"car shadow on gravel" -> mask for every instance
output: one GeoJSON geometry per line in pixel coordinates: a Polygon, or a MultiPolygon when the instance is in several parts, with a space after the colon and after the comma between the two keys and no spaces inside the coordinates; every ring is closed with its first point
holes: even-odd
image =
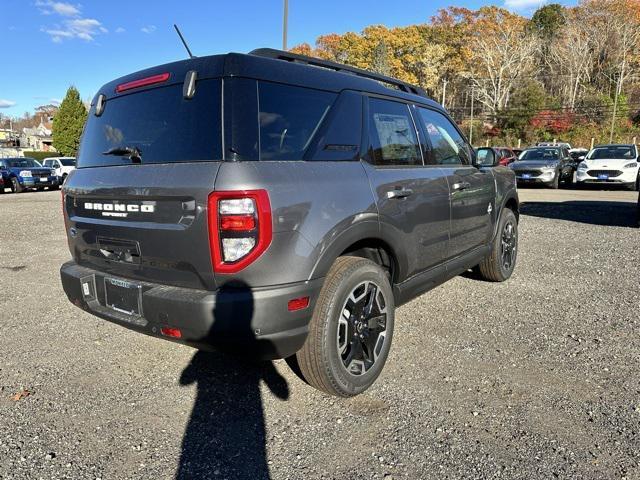
{"type": "Polygon", "coordinates": [[[561,202],[525,202],[520,205],[520,213],[523,215],[570,221],[594,225],[626,227],[637,227],[637,203],[606,201],[580,201],[576,200],[561,202]]]}
{"type": "MultiPolygon", "coordinates": [[[[275,397],[285,400],[290,396],[287,382],[277,371],[272,362],[260,362],[223,353],[200,351],[196,353],[180,377],[180,385],[196,385],[197,389],[195,401],[182,443],[182,449],[176,479],[204,479],[215,478],[265,480],[270,478],[266,454],[266,439],[264,413],[260,389],[261,382],[265,383],[275,397]]],[[[219,290],[215,312],[218,318],[226,318],[243,327],[244,335],[255,339],[251,326],[253,303],[245,298],[240,305],[224,302],[226,296],[238,295],[238,284],[228,288],[224,287],[219,290]]],[[[243,290],[250,297],[252,292],[247,288],[243,290]]]]}

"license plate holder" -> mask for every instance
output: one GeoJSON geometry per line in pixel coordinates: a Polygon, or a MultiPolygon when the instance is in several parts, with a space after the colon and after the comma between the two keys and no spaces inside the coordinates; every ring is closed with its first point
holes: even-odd
{"type": "Polygon", "coordinates": [[[104,277],[105,297],[105,305],[115,311],[129,315],[133,317],[142,317],[142,285],[125,280],[108,277],[104,277]]]}

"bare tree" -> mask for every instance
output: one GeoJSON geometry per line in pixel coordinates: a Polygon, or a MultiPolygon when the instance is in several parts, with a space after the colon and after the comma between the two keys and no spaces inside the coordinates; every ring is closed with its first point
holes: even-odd
{"type": "Polygon", "coordinates": [[[480,29],[475,33],[472,45],[472,55],[473,69],[470,73],[471,81],[477,93],[477,99],[485,106],[488,113],[494,117],[499,111],[507,106],[511,90],[521,77],[532,73],[534,66],[534,55],[540,46],[537,37],[527,34],[521,22],[509,22],[505,21],[495,29],[491,30],[480,29]]]}

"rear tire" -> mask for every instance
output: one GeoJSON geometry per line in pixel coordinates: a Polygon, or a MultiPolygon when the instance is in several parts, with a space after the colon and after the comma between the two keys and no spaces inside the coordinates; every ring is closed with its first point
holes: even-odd
{"type": "Polygon", "coordinates": [[[513,211],[507,208],[503,208],[500,216],[497,233],[493,241],[491,252],[478,267],[482,278],[488,281],[498,282],[502,282],[508,279],[512,274],[516,264],[518,243],[518,225],[516,217],[513,211]]]}
{"type": "Polygon", "coordinates": [[[331,395],[349,397],[363,392],[372,385],[382,370],[389,352],[393,334],[395,306],[391,286],[386,272],[376,263],[364,258],[345,256],[337,259],[329,271],[317,302],[309,328],[309,334],[302,348],[296,355],[297,364],[305,381],[314,387],[331,395]]]}
{"type": "Polygon", "coordinates": [[[23,187],[15,177],[11,177],[11,191],[14,193],[20,193],[23,191],[23,187]]]}

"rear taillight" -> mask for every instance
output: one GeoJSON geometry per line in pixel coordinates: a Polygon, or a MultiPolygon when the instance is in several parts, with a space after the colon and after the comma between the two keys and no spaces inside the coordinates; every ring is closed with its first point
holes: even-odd
{"type": "Polygon", "coordinates": [[[268,195],[265,190],[253,190],[251,191],[227,191],[211,193],[208,198],[208,213],[210,245],[213,269],[218,273],[235,273],[241,270],[258,258],[270,245],[272,238],[272,228],[271,209],[268,195]]]}
{"type": "Polygon", "coordinates": [[[66,226],[65,209],[66,205],[65,204],[66,201],[64,188],[61,188],[61,192],[62,208],[63,219],[66,226]]]}

